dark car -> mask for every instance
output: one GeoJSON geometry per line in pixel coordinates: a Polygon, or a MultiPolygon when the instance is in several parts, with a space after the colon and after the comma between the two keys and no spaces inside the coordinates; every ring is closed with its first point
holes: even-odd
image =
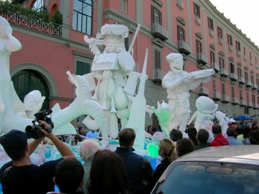
{"type": "Polygon", "coordinates": [[[151,193],[154,194],[208,194],[259,194],[259,145],[245,145],[243,146],[226,146],[205,148],[200,150],[195,151],[178,159],[169,166],[162,175],[153,189],[151,193]]]}

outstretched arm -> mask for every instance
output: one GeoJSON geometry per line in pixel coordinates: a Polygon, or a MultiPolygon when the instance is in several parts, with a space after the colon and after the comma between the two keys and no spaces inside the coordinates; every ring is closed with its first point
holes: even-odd
{"type": "Polygon", "coordinates": [[[197,117],[198,111],[196,111],[192,116],[188,123],[189,126],[194,119],[195,118],[197,117]]]}

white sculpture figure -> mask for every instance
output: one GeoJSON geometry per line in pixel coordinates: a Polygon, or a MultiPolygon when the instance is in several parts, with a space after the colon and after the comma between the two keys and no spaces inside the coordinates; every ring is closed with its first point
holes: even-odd
{"type": "MultiPolygon", "coordinates": [[[[97,34],[96,38],[89,38],[85,35],[84,40],[88,43],[91,50],[95,55],[92,66],[92,73],[84,75],[93,90],[94,88],[94,94],[93,98],[102,105],[104,118],[104,124],[101,128],[101,133],[103,138],[104,148],[107,143],[107,138],[117,138],[118,134],[117,116],[121,121],[122,128],[126,128],[129,116],[129,110],[131,106],[131,102],[135,95],[137,81],[141,74],[133,71],[135,63],[133,58],[130,53],[130,49],[127,53],[125,49],[124,38],[128,37],[128,29],[125,25],[113,24],[105,24],[101,29],[101,33],[97,34]],[[102,52],[98,49],[96,45],[105,45],[104,51],[102,52]],[[96,87],[94,78],[98,79],[96,87]]],[[[140,25],[136,32],[130,48],[132,48],[135,39],[140,25]]],[[[88,124],[89,119],[86,119],[84,123],[89,129],[90,127],[88,124]]]]}
{"type": "Polygon", "coordinates": [[[162,81],[162,86],[167,89],[169,107],[170,107],[172,110],[177,100],[179,104],[176,110],[176,114],[171,117],[171,129],[178,128],[183,132],[185,131],[190,115],[191,109],[190,111],[189,96],[190,96],[189,91],[194,89],[199,86],[203,82],[207,82],[210,80],[210,76],[215,73],[213,69],[204,70],[188,73],[185,71],[183,71],[183,56],[178,53],[170,53],[166,58],[170,65],[170,70],[165,76],[162,81]]]}
{"type": "Polygon", "coordinates": [[[216,111],[216,114],[215,115],[218,121],[219,121],[219,126],[220,124],[222,129],[222,133],[226,138],[227,136],[226,132],[228,127],[228,123],[230,119],[227,117],[226,118],[226,114],[220,111],[216,111]]]}
{"type": "MultiPolygon", "coordinates": [[[[195,118],[195,124],[194,126],[197,130],[198,131],[200,130],[202,125],[204,126],[205,120],[207,123],[208,119],[209,121],[214,119],[215,117],[215,113],[218,107],[218,105],[214,103],[214,101],[209,98],[204,96],[200,96],[196,101],[196,106],[197,110],[192,116],[189,122],[188,121],[188,126],[195,118]]],[[[205,128],[207,128],[206,126],[205,128]]]]}
{"type": "MultiPolygon", "coordinates": [[[[179,104],[179,103],[177,100],[176,102],[173,108],[174,109],[170,109],[170,108],[167,103],[166,104],[163,100],[162,103],[157,102],[157,109],[154,107],[147,106],[147,108],[151,110],[157,117],[162,130],[164,135],[164,138],[169,138],[169,134],[172,129],[170,126],[170,123],[171,119],[175,113],[176,109],[179,104]]],[[[150,115],[151,117],[151,114],[150,115]]]]}

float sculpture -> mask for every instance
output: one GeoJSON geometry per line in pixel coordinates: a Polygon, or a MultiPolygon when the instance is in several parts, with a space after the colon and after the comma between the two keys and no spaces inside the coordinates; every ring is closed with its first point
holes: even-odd
{"type": "Polygon", "coordinates": [[[216,111],[216,114],[215,115],[218,121],[219,121],[219,125],[221,125],[222,131],[222,136],[223,134],[226,138],[227,136],[227,134],[226,134],[228,126],[228,122],[231,120],[227,117],[226,118],[226,114],[220,111],[216,111]]]}

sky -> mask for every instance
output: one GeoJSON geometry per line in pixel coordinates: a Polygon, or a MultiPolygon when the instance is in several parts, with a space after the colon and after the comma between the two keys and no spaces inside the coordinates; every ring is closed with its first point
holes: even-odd
{"type": "Polygon", "coordinates": [[[211,3],[216,6],[217,10],[218,10],[222,13],[223,13],[226,18],[230,19],[231,23],[235,24],[237,27],[239,29],[253,42],[259,47],[259,21],[258,23],[259,17],[259,0],[210,0],[211,3]]]}

